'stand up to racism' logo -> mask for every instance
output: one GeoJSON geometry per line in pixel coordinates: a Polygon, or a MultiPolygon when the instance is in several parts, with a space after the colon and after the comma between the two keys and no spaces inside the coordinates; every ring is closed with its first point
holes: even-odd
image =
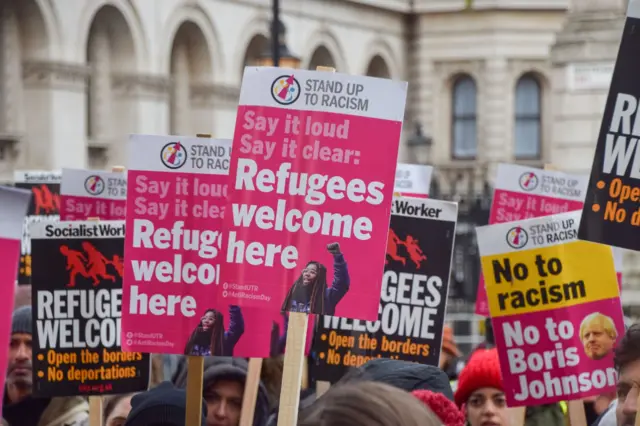
{"type": "Polygon", "coordinates": [[[187,152],[185,147],[179,142],[171,142],[167,144],[162,148],[161,153],[161,161],[167,168],[172,169],[179,169],[186,163],[187,159],[187,152]]]}
{"type": "Polygon", "coordinates": [[[526,246],[528,242],[528,235],[524,228],[519,226],[512,228],[507,232],[506,239],[507,243],[511,248],[516,249],[520,249],[526,246]]]}
{"type": "Polygon", "coordinates": [[[104,191],[105,187],[105,181],[99,176],[95,175],[91,175],[86,179],[84,183],[84,187],[87,193],[94,196],[100,195],[104,191]]]}
{"type": "Polygon", "coordinates": [[[532,172],[528,172],[521,175],[519,179],[519,184],[522,189],[529,192],[537,188],[539,181],[538,177],[532,172]]]}
{"type": "Polygon", "coordinates": [[[273,82],[271,88],[271,95],[276,102],[282,105],[290,105],[297,101],[301,93],[301,88],[299,82],[294,77],[294,75],[282,75],[273,82]]]}
{"type": "MultiPolygon", "coordinates": [[[[408,260],[414,263],[416,269],[420,269],[423,262],[427,260],[426,256],[418,245],[419,240],[410,235],[406,235],[405,240],[401,240],[393,230],[389,229],[386,253],[386,257],[405,266],[408,260]],[[402,254],[400,254],[399,247],[403,247],[402,254]]],[[[388,264],[388,259],[385,259],[385,264],[388,264]]]]}

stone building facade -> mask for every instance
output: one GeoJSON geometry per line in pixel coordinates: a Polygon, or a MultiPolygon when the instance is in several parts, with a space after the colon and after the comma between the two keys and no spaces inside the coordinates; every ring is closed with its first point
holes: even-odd
{"type": "MultiPolygon", "coordinates": [[[[302,67],[333,66],[342,72],[407,80],[411,83],[400,160],[428,162],[438,167],[436,177],[444,192],[461,186],[477,192],[488,182],[497,162],[515,162],[540,166],[551,163],[560,169],[580,173],[588,172],[628,0],[282,0],[281,18],[286,27],[288,48],[302,58],[302,67]],[[409,147],[417,122],[433,142],[429,147],[409,147]]],[[[271,2],[267,0],[4,0],[0,2],[0,181],[10,180],[14,169],[58,169],[64,167],[101,168],[126,163],[126,135],[130,133],[173,134],[211,133],[218,137],[231,137],[243,67],[254,62],[268,44],[271,2]]],[[[638,273],[631,267],[627,276],[635,278],[638,273]]]]}

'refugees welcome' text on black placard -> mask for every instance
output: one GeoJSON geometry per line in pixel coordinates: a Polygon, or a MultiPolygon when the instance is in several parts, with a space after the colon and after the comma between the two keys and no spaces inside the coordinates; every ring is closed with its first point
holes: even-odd
{"type": "Polygon", "coordinates": [[[34,395],[43,397],[127,393],[145,390],[149,382],[150,359],[148,354],[121,351],[121,317],[124,238],[124,221],[79,222],[38,223],[31,226],[33,334],[33,371],[34,395]]]}

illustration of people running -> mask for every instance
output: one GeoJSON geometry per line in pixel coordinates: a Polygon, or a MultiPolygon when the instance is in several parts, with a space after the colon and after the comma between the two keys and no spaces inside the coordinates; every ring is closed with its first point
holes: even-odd
{"type": "Polygon", "coordinates": [[[86,258],[82,252],[70,249],[66,245],[62,245],[60,248],[60,253],[66,257],[67,263],[66,270],[70,271],[69,280],[67,287],[75,287],[76,279],[78,274],[85,278],[90,277],[85,267],[86,258]]]}
{"type": "MultiPolygon", "coordinates": [[[[406,259],[398,255],[398,247],[405,244],[395,233],[392,229],[389,229],[387,245],[386,254],[388,256],[393,260],[401,262],[403,266],[406,264],[406,259]]],[[[388,264],[388,260],[385,256],[385,264],[388,264]]]]}
{"type": "Polygon", "coordinates": [[[404,244],[406,248],[410,258],[415,264],[417,269],[419,269],[421,265],[422,261],[426,261],[427,259],[426,255],[422,251],[418,244],[418,240],[413,238],[410,234],[406,238],[406,239],[404,244]]]}
{"type": "Polygon", "coordinates": [[[195,356],[233,356],[233,351],[235,346],[244,332],[244,320],[240,306],[229,305],[229,327],[225,332],[224,327],[224,318],[221,312],[214,309],[207,309],[186,344],[184,354],[195,356]]]}
{"type": "Polygon", "coordinates": [[[315,261],[308,262],[301,274],[289,290],[281,308],[282,312],[286,311],[330,315],[334,315],[337,304],[345,296],[349,289],[350,281],[347,265],[341,252],[339,243],[332,243],[327,245],[327,249],[333,256],[333,279],[330,289],[327,285],[327,269],[322,263],[315,261]]]}
{"type": "Polygon", "coordinates": [[[107,263],[112,265],[115,269],[120,277],[124,276],[123,275],[123,262],[119,255],[114,255],[111,261],[107,263]]]}
{"type": "Polygon", "coordinates": [[[108,279],[115,283],[116,278],[107,272],[107,265],[112,263],[90,243],[86,241],[81,244],[88,257],[87,267],[88,267],[87,273],[89,278],[93,279],[93,286],[99,285],[101,277],[104,281],[108,279]]]}

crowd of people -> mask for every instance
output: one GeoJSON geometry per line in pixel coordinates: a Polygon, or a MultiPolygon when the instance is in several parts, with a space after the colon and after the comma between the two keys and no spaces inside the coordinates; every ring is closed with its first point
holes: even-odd
{"type": "MultiPolygon", "coordinates": [[[[451,330],[446,326],[443,338],[443,353],[439,367],[388,359],[375,359],[349,372],[321,396],[317,396],[312,386],[302,391],[298,425],[305,426],[507,426],[513,424],[507,406],[498,357],[489,327],[486,341],[465,358],[457,348],[451,330]]],[[[82,397],[35,398],[32,394],[32,314],[30,305],[23,305],[13,312],[9,357],[1,421],[7,426],[89,426],[89,403],[82,397]]],[[[187,368],[185,357],[154,355],[152,359],[152,379],[149,391],[132,394],[109,395],[103,398],[103,426],[180,426],[185,425],[187,368]]],[[[628,328],[616,347],[615,364],[619,377],[617,396],[605,395],[584,402],[589,426],[631,426],[635,424],[640,378],[640,323],[628,328]]],[[[244,358],[206,357],[204,362],[202,426],[235,426],[239,424],[248,365],[244,358]]],[[[277,422],[278,401],[282,376],[282,356],[264,360],[255,411],[253,426],[275,426],[277,422]]],[[[561,403],[527,408],[524,418],[524,426],[564,426],[568,424],[566,410],[561,403]]]]}

